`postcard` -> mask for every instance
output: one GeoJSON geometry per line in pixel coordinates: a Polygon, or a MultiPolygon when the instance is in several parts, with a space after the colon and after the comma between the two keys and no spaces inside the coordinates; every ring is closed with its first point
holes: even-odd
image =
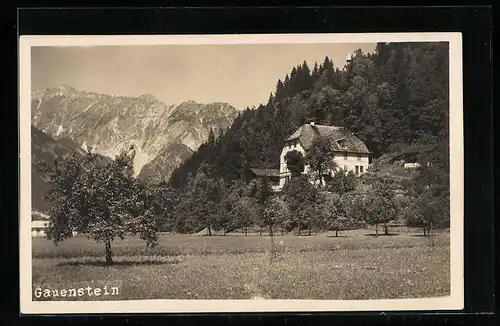
{"type": "Polygon", "coordinates": [[[121,313],[275,312],[303,312],[461,310],[464,304],[463,239],[463,158],[462,41],[460,33],[357,33],[349,34],[131,35],[88,36],[84,35],[21,36],[19,43],[20,101],[20,301],[22,314],[121,313]]]}

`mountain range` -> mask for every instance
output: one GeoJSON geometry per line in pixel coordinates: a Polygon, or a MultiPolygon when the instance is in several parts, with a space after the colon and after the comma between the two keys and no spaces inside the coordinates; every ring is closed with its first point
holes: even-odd
{"type": "Polygon", "coordinates": [[[173,170],[207,140],[210,130],[227,129],[238,114],[238,110],[226,103],[217,103],[204,104],[188,101],[176,106],[165,104],[152,95],[147,94],[136,97],[118,96],[81,91],[66,85],[33,92],[31,102],[31,112],[32,126],[45,134],[61,145],[65,142],[71,147],[77,147],[112,158],[122,150],[133,144],[136,150],[136,156],[134,160],[134,173],[141,178],[156,181],[168,179],[173,170]]]}

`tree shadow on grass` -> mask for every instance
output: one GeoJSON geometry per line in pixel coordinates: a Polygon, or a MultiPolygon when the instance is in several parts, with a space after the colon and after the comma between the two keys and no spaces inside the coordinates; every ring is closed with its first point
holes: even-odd
{"type": "Polygon", "coordinates": [[[424,238],[433,237],[437,235],[435,234],[428,235],[426,234],[427,235],[420,234],[413,234],[415,235],[411,235],[411,237],[426,237],[424,238]]]}
{"type": "Polygon", "coordinates": [[[347,238],[351,237],[347,235],[343,235],[339,234],[338,236],[332,235],[328,235],[325,237],[332,238],[347,238]]]}
{"type": "Polygon", "coordinates": [[[137,260],[132,260],[114,261],[112,265],[107,265],[105,261],[96,260],[92,260],[84,260],[68,261],[62,262],[57,264],[57,266],[88,266],[111,267],[124,267],[137,266],[160,265],[166,265],[177,264],[181,261],[177,260],[159,260],[155,259],[137,260]]]}
{"type": "Polygon", "coordinates": [[[365,234],[365,236],[370,237],[380,237],[395,236],[400,234],[398,233],[390,233],[390,232],[386,234],[384,233],[379,233],[378,235],[375,233],[371,233],[365,234]]]}

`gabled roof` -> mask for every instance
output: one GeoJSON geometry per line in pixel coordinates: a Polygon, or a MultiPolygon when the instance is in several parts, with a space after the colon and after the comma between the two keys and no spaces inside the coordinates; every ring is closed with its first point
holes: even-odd
{"type": "Polygon", "coordinates": [[[333,140],[334,150],[339,151],[344,151],[358,153],[370,153],[364,142],[344,128],[335,126],[318,125],[304,124],[290,136],[285,141],[289,141],[298,139],[304,149],[307,150],[312,144],[316,137],[326,137],[333,140]],[[338,141],[345,138],[346,143],[346,147],[342,149],[338,141]]]}
{"type": "Polygon", "coordinates": [[[279,170],[275,169],[268,169],[254,168],[249,169],[257,176],[280,177],[280,174],[279,170]]]}

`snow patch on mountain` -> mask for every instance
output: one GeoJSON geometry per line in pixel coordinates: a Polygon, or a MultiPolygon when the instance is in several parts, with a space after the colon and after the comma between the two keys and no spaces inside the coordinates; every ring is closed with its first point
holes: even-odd
{"type": "Polygon", "coordinates": [[[64,129],[62,125],[59,125],[58,130],[57,128],[56,135],[54,136],[59,136],[64,130],[64,129]]]}

